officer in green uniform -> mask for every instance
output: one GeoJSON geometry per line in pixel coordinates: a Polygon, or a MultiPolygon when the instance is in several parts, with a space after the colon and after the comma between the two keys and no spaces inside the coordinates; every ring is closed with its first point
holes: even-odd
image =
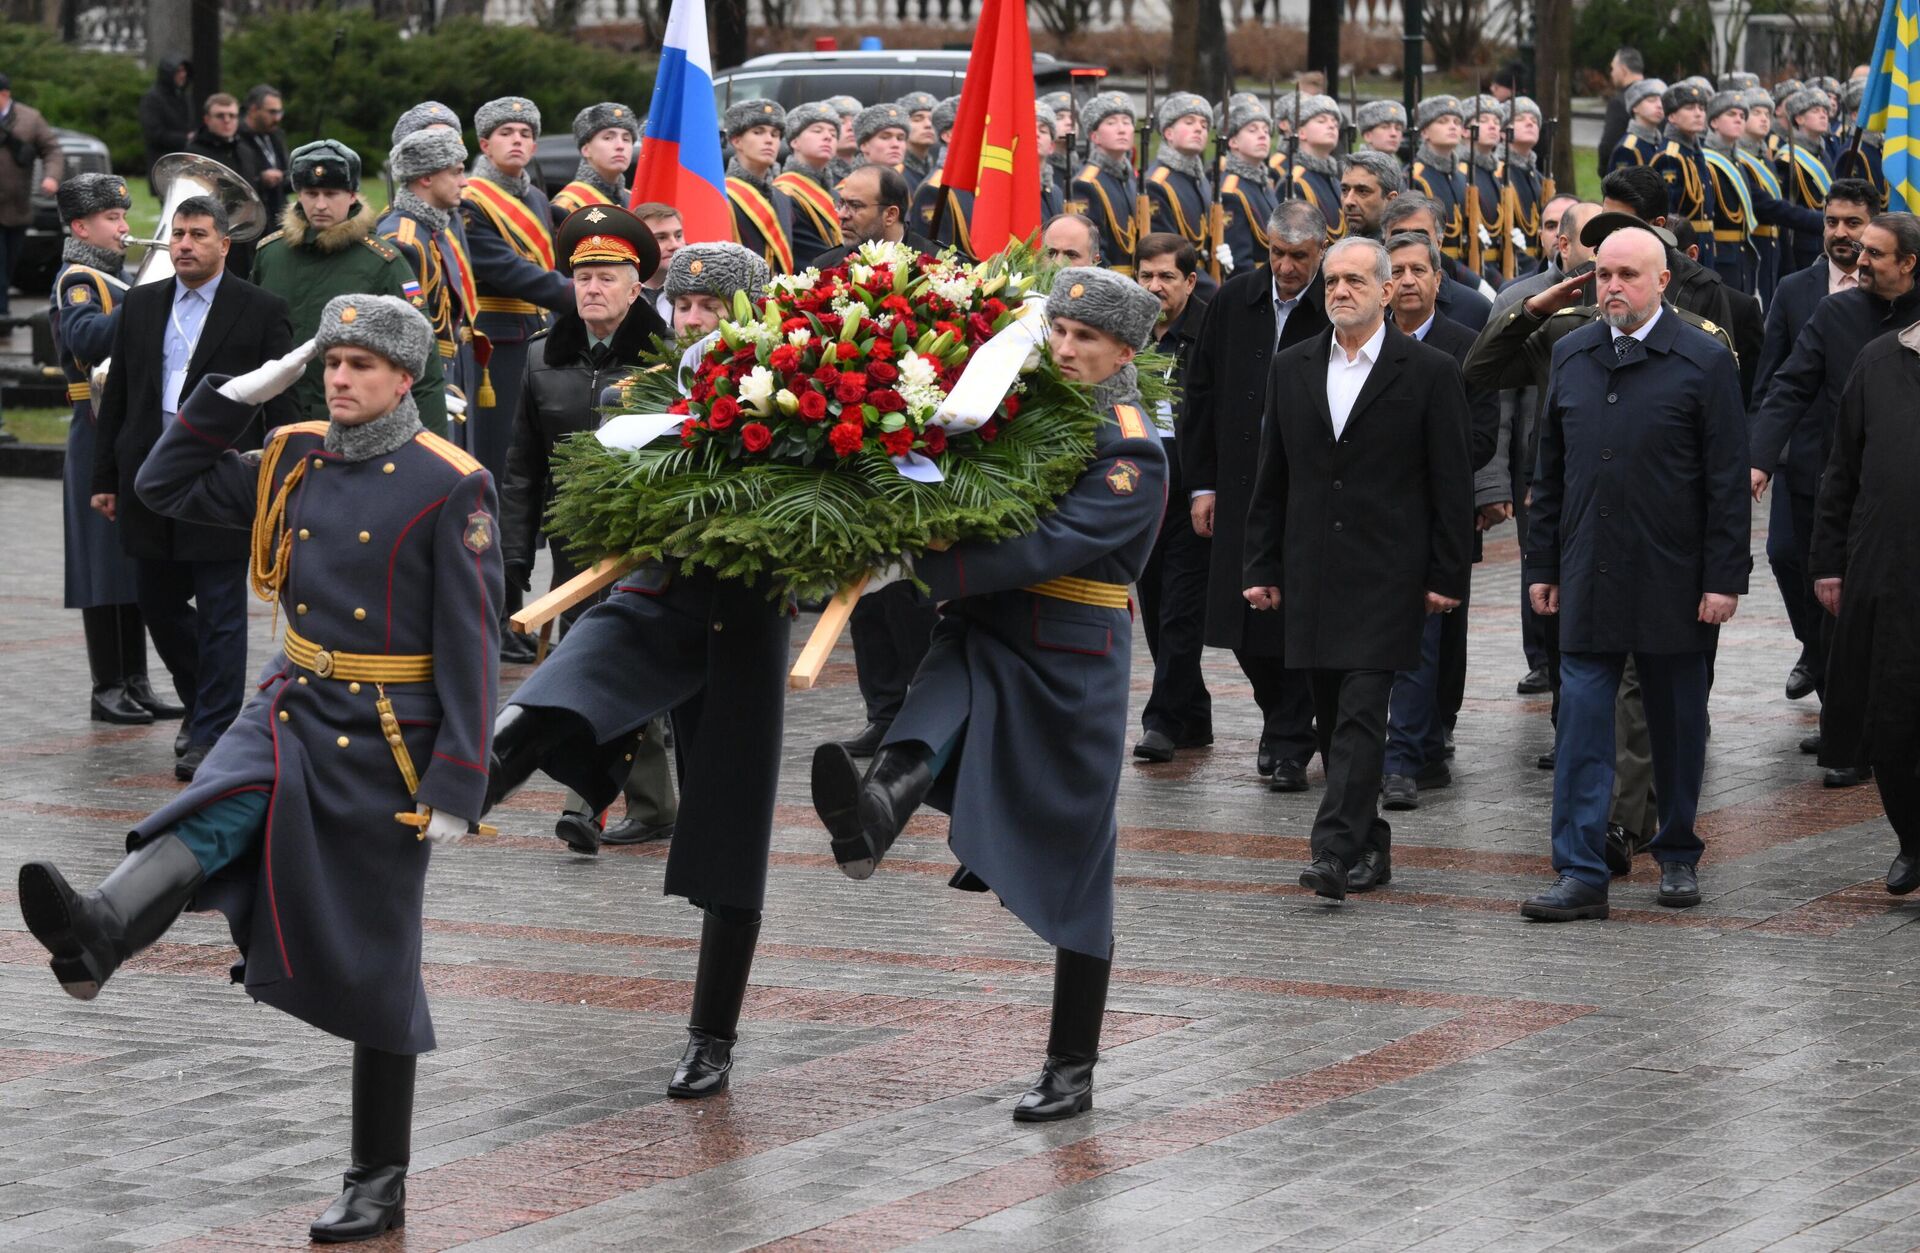
{"type": "MultiPolygon", "coordinates": [[[[359,196],[362,163],[358,154],[337,140],[321,139],[295,149],[290,158],[289,179],[296,196],[283,215],[281,229],[260,241],[254,261],[252,281],[288,301],[295,342],[303,342],[317,333],[323,308],[336,296],[358,294],[395,296],[422,310],[426,304],[411,269],[398,251],[376,236],[377,217],[359,196]]],[[[445,434],[447,424],[445,382],[440,356],[436,352],[412,385],[422,425],[437,434],[445,434]]],[[[302,414],[317,421],[326,417],[322,362],[316,359],[290,391],[302,414]]]]}

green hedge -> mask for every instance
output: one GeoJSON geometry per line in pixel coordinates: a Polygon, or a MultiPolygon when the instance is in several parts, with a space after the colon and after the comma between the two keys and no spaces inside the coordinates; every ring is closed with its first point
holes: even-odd
{"type": "MultiPolygon", "coordinates": [[[[434,34],[411,37],[361,11],[282,14],[247,24],[223,42],[223,88],[240,97],[255,83],[270,82],[285,92],[287,136],[294,147],[312,137],[317,117],[327,133],[359,151],[370,173],[384,167],[392,123],[401,111],[424,99],[439,99],[470,120],[478,104],[505,94],[526,95],[540,106],[546,131],[565,133],[578,109],[603,100],[619,100],[644,113],[650,103],[656,60],[618,53],[525,28],[490,26],[468,19],[444,23],[434,34]],[[346,36],[330,78],[327,69],[335,30],[346,36]]],[[[0,66],[12,77],[15,96],[45,113],[51,123],[92,134],[109,144],[117,170],[130,175],[142,175],[144,151],[137,118],[138,100],[154,81],[153,72],[132,57],[72,49],[41,28],[0,22],[0,66]]]]}
{"type": "Polygon", "coordinates": [[[90,133],[109,145],[116,168],[127,174],[143,174],[143,148],[137,116],[138,100],[153,81],[153,73],[132,57],[73,49],[60,42],[56,35],[38,27],[0,22],[0,67],[11,77],[13,94],[22,102],[40,110],[52,125],[90,133]]]}
{"type": "Polygon", "coordinates": [[[359,151],[370,173],[384,166],[393,121],[405,109],[422,100],[439,99],[468,120],[467,143],[472,147],[471,118],[478,105],[502,95],[524,95],[540,105],[545,131],[566,133],[578,109],[603,100],[620,100],[645,113],[651,97],[656,61],[576,44],[566,38],[518,27],[489,26],[471,18],[447,22],[431,35],[403,38],[396,28],[360,11],[284,14],[249,24],[223,44],[223,79],[237,96],[255,83],[270,82],[285,93],[287,138],[293,147],[312,138],[320,103],[324,99],[323,131],[359,151]],[[335,30],[346,38],[329,77],[328,64],[335,30]]]}
{"type": "Polygon", "coordinates": [[[1643,55],[1647,75],[1671,82],[1695,73],[1712,73],[1715,34],[1712,15],[1707,4],[1683,4],[1673,9],[1644,0],[1586,0],[1575,17],[1573,65],[1598,68],[1604,73],[1616,49],[1622,46],[1636,47],[1643,55]]]}

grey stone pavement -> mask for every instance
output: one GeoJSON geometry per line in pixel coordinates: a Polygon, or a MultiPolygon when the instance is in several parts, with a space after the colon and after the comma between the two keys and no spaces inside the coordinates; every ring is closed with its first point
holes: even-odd
{"type": "MultiPolygon", "coordinates": [[[[1059,1126],[1016,1127],[1008,1111],[1041,1060],[1051,955],[991,900],[945,889],[944,819],[922,816],[875,880],[851,884],[834,871],[806,801],[806,754],[861,721],[845,645],[818,690],[792,695],[770,902],[730,1096],[706,1103],[669,1103],[661,1091],[680,1046],[694,960],[696,911],[661,894],[658,850],[573,858],[549,834],[559,792],[540,785],[501,810],[502,838],[437,853],[429,882],[426,959],[441,1047],[421,1064],[408,1228],[377,1247],[416,1249],[1088,1249],[1906,1249],[1920,1246],[1919,912],[1879,886],[1894,845],[1871,789],[1827,793],[1796,745],[1815,717],[1780,691],[1794,648],[1763,564],[1721,648],[1702,827],[1709,843],[1698,910],[1659,910],[1648,869],[1615,886],[1613,921],[1553,927],[1523,923],[1514,904],[1545,880],[1550,779],[1532,760],[1550,741],[1544,700],[1518,697],[1517,567],[1509,530],[1476,573],[1472,669],[1452,787],[1396,821],[1392,887],[1333,909],[1295,885],[1317,792],[1268,794],[1252,772],[1254,709],[1230,656],[1208,655],[1220,741],[1169,766],[1125,768],[1116,973],[1093,1114],[1059,1126]]],[[[252,1002],[223,978],[231,954],[218,919],[191,915],[89,1005],[61,995],[16,915],[12,867],[48,855],[89,883],[113,865],[130,822],[171,794],[171,725],[117,730],[89,723],[78,618],[60,607],[57,485],[0,480],[0,1242],[10,1249],[235,1249],[304,1244],[306,1223],[334,1195],[347,1144],[348,1046],[252,1002]]],[[[256,605],[252,665],[269,653],[267,607],[256,605]]]]}

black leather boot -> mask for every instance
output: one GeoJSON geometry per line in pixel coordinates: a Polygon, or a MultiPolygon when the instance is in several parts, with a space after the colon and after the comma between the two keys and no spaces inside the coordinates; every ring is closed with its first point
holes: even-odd
{"type": "Polygon", "coordinates": [[[523,785],[539,767],[546,755],[579,730],[578,722],[564,711],[530,708],[510,703],[500,711],[494,724],[485,807],[488,811],[523,785]]]}
{"type": "Polygon", "coordinates": [[[1021,1097],[1013,1112],[1013,1120],[1026,1122],[1051,1121],[1072,1117],[1092,1108],[1093,1072],[1096,1064],[1111,967],[1111,959],[1100,959],[1062,948],[1058,949],[1051,1025],[1046,1062],[1036,1083],[1021,1097]]]}
{"type": "Polygon", "coordinates": [[[341,1243],[369,1239],[405,1225],[405,1181],[410,1155],[410,1136],[417,1058],[356,1044],[353,1056],[351,1165],[343,1177],[343,1193],[310,1225],[310,1239],[320,1243],[341,1243]]]}
{"type": "Polygon", "coordinates": [[[730,920],[705,910],[689,1027],[689,1042],[666,1091],[675,1098],[699,1098],[714,1095],[727,1089],[738,1023],[761,923],[757,915],[750,921],[730,920]]]}
{"type": "Polygon", "coordinates": [[[123,725],[142,725],[154,722],[154,715],[136,701],[128,691],[123,671],[116,606],[82,609],[83,629],[92,681],[90,716],[92,720],[123,725]]]}
{"type": "Polygon", "coordinates": [[[811,783],[815,808],[830,834],[833,853],[842,872],[856,881],[870,877],[930,789],[934,778],[929,764],[932,754],[924,744],[913,742],[878,748],[864,777],[844,744],[830,743],[817,747],[813,761],[811,783]]]}
{"type": "Polygon", "coordinates": [[[52,955],[51,967],[65,990],[77,999],[91,1000],[122,963],[157,940],[178,917],[204,879],[198,860],[184,842],[168,832],[132,851],[94,891],[76,893],[51,862],[28,862],[19,869],[18,882],[19,903],[27,927],[52,955]]]}
{"type": "Polygon", "coordinates": [[[184,720],[189,712],[185,706],[165,699],[156,692],[149,679],[146,634],[143,620],[137,605],[120,605],[115,610],[116,629],[121,661],[120,672],[124,677],[129,695],[158,720],[184,720]]]}

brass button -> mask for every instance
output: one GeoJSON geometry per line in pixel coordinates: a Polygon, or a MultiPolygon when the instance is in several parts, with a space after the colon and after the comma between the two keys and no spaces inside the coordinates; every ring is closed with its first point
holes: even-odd
{"type": "Polygon", "coordinates": [[[278,712],[278,718],[282,723],[289,721],[290,714],[285,709],[278,712]]]}
{"type": "Polygon", "coordinates": [[[337,738],[336,743],[341,748],[346,748],[349,744],[349,737],[342,735],[337,738]]]}
{"type": "Polygon", "coordinates": [[[382,473],[391,474],[395,471],[395,463],[389,462],[384,464],[382,473]]]}
{"type": "Polygon", "coordinates": [[[304,686],[308,684],[308,680],[305,675],[297,677],[297,684],[304,686]]]}
{"type": "Polygon", "coordinates": [[[632,762],[634,758],[634,754],[626,754],[623,759],[628,762],[632,762]]]}
{"type": "Polygon", "coordinates": [[[322,459],[315,457],[311,463],[312,468],[317,470],[325,464],[322,459]]]}
{"type": "Polygon", "coordinates": [[[364,608],[357,608],[354,611],[354,618],[357,620],[364,620],[366,616],[366,612],[364,608]]]}
{"type": "Polygon", "coordinates": [[[358,538],[361,543],[368,543],[370,540],[370,533],[364,530],[359,533],[358,538]]]}
{"type": "Polygon", "coordinates": [[[351,682],[349,685],[349,690],[351,694],[358,694],[361,690],[361,685],[357,682],[351,682]]]}
{"type": "Polygon", "coordinates": [[[296,605],[296,614],[305,615],[308,611],[308,606],[304,603],[300,603],[296,605]]]}
{"type": "Polygon", "coordinates": [[[299,538],[304,541],[310,538],[310,531],[306,528],[301,528],[298,533],[299,538]]]}
{"type": "Polygon", "coordinates": [[[712,625],[715,632],[719,632],[723,630],[724,624],[720,622],[716,622],[712,625]]]}

